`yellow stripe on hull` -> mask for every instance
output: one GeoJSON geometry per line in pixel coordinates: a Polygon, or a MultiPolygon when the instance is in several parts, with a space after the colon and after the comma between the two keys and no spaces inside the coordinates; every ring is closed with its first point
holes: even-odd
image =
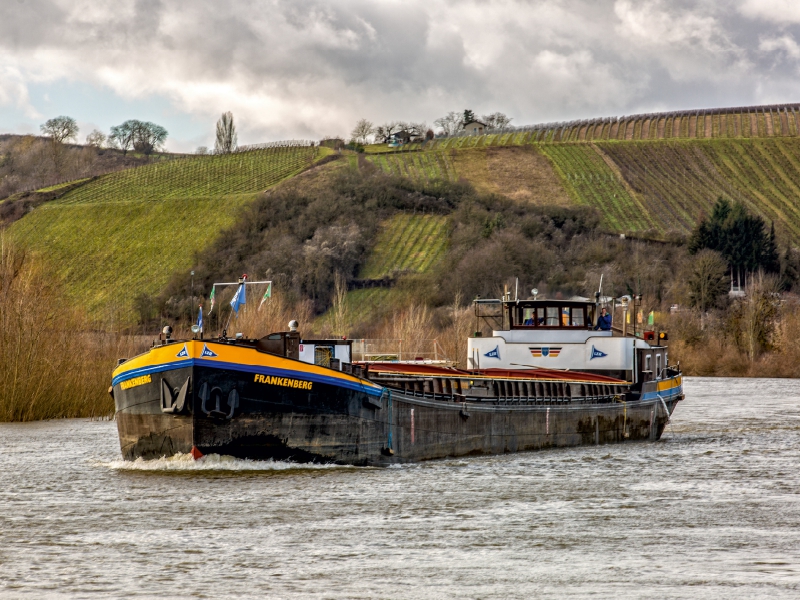
{"type": "Polygon", "coordinates": [[[127,361],[115,369],[112,375],[114,379],[129,372],[180,361],[201,360],[209,367],[218,362],[221,368],[225,368],[226,364],[234,364],[244,367],[264,367],[275,369],[307,373],[352,384],[365,385],[381,390],[381,386],[376,386],[354,376],[328,368],[258,351],[254,348],[210,341],[190,340],[183,343],[179,342],[153,348],[146,353],[127,361]]]}

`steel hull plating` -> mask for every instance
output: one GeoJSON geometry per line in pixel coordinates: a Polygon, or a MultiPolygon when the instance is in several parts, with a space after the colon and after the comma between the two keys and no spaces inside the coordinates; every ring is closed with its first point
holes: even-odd
{"type": "MultiPolygon", "coordinates": [[[[417,397],[381,388],[370,382],[311,365],[259,353],[249,364],[217,360],[204,364],[200,359],[181,367],[156,358],[149,363],[115,377],[114,391],[121,448],[125,459],[150,458],[189,452],[195,447],[205,454],[214,453],[254,459],[286,459],[364,465],[378,465],[467,455],[494,454],[558,447],[659,439],[675,405],[682,397],[680,384],[662,393],[643,394],[644,400],[596,404],[570,403],[501,405],[473,402],[459,402],[417,397]],[[149,380],[123,390],[124,381],[137,381],[136,376],[149,369],[149,380]],[[180,407],[181,391],[185,390],[185,403],[180,407]]],[[[216,356],[225,358],[227,348],[207,344],[216,356]]],[[[199,357],[199,348],[188,348],[189,359],[199,357]]]]}

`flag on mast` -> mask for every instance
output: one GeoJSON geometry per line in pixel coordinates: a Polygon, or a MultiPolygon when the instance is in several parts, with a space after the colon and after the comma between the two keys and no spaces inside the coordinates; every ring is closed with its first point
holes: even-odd
{"type": "Polygon", "coordinates": [[[246,286],[246,274],[241,278],[241,282],[233,298],[230,303],[234,311],[238,315],[238,311],[241,306],[245,305],[246,301],[245,284],[246,286]]]}
{"type": "Polygon", "coordinates": [[[199,308],[198,318],[196,323],[199,328],[199,330],[202,334],[203,330],[203,309],[201,304],[199,308]]]}
{"type": "Polygon", "coordinates": [[[215,286],[213,286],[209,298],[211,306],[209,312],[210,315],[213,310],[215,302],[215,286]]]}
{"type": "Polygon", "coordinates": [[[267,298],[271,298],[271,292],[272,282],[270,281],[259,305],[259,310],[261,307],[267,299],[267,298]]]}

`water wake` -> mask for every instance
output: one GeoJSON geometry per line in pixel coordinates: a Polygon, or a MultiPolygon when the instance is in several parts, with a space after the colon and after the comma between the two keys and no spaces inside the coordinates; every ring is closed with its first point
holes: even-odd
{"type": "Polygon", "coordinates": [[[307,463],[298,463],[286,461],[238,459],[230,456],[214,454],[210,454],[196,460],[189,454],[178,453],[174,456],[148,460],[139,458],[133,461],[118,460],[100,463],[101,465],[114,470],[123,471],[146,471],[150,472],[205,471],[279,471],[305,469],[317,470],[322,469],[338,469],[351,467],[333,464],[307,463]]]}

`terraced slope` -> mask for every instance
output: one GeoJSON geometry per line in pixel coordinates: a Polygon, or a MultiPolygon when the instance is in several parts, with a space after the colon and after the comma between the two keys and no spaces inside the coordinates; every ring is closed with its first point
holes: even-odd
{"type": "Polygon", "coordinates": [[[318,148],[286,146],[224,155],[199,156],[152,164],[106,175],[65,195],[58,203],[64,204],[137,202],[178,198],[205,197],[254,192],[265,189],[308,166],[317,155],[318,148]]]}
{"type": "Polygon", "coordinates": [[[471,148],[459,150],[406,151],[368,156],[368,160],[387,173],[410,178],[423,183],[437,177],[452,181],[466,179],[481,192],[502,194],[516,200],[541,205],[571,205],[574,201],[565,189],[559,177],[554,173],[550,162],[538,145],[504,146],[471,148]]]}
{"type": "Polygon", "coordinates": [[[363,279],[379,279],[403,273],[423,273],[430,269],[445,253],[449,236],[448,217],[437,215],[423,215],[399,214],[384,222],[376,240],[375,245],[360,275],[363,279]]]}
{"type": "Polygon", "coordinates": [[[771,140],[764,139],[718,140],[702,142],[682,142],[603,143],[598,145],[616,164],[638,199],[637,205],[651,215],[655,230],[663,233],[671,229],[688,234],[702,214],[708,214],[717,197],[723,195],[744,202],[750,209],[772,222],[796,244],[800,243],[800,138],[778,138],[771,140]]]}
{"type": "MultiPolygon", "coordinates": [[[[662,239],[678,234],[687,234],[721,195],[744,202],[750,209],[770,221],[796,245],[800,245],[800,137],[684,139],[624,142],[620,141],[518,144],[508,137],[515,145],[443,150],[438,149],[400,152],[368,159],[389,172],[418,179],[422,177],[420,165],[430,164],[434,160],[446,160],[448,179],[467,179],[483,192],[493,192],[536,204],[575,204],[595,207],[602,215],[604,227],[611,232],[642,235],[662,239]]],[[[481,141],[475,136],[469,142],[481,141]]]]}
{"type": "MultiPolygon", "coordinates": [[[[359,274],[360,279],[383,279],[405,274],[414,274],[427,272],[444,256],[449,242],[450,229],[449,218],[439,215],[424,215],[400,213],[386,220],[382,225],[366,263],[359,274]]],[[[355,322],[368,320],[370,315],[374,317],[402,304],[406,299],[406,292],[396,287],[372,287],[348,291],[345,301],[349,318],[355,322]]],[[[317,326],[332,326],[335,310],[331,309],[317,319],[317,326]]]]}
{"type": "Polygon", "coordinates": [[[465,148],[530,143],[588,142],[593,141],[636,141],[680,139],[750,138],[792,136],[800,136],[800,104],[784,104],[778,105],[701,109],[586,119],[526,126],[513,131],[435,140],[433,146],[439,149],[465,148]]]}
{"type": "Polygon", "coordinates": [[[214,240],[223,229],[232,225],[240,208],[266,187],[297,173],[314,160],[316,149],[295,146],[216,157],[198,157],[139,168],[102,177],[68,193],[58,200],[43,205],[11,226],[8,234],[32,250],[41,252],[57,265],[68,283],[71,297],[92,312],[114,306],[121,311],[129,311],[138,295],[159,293],[174,270],[191,268],[194,253],[214,240]]]}
{"type": "Polygon", "coordinates": [[[457,178],[452,161],[445,152],[435,151],[428,152],[408,152],[384,153],[369,157],[370,161],[387,173],[409,178],[416,181],[424,182],[435,178],[453,181],[457,178]]]}
{"type": "Polygon", "coordinates": [[[660,230],[660,225],[643,205],[640,198],[626,187],[619,174],[604,158],[602,153],[596,147],[585,144],[552,144],[541,147],[542,152],[552,161],[555,169],[562,179],[575,203],[594,207],[603,215],[604,225],[608,230],[618,232],[639,232],[653,229],[660,230]]]}

